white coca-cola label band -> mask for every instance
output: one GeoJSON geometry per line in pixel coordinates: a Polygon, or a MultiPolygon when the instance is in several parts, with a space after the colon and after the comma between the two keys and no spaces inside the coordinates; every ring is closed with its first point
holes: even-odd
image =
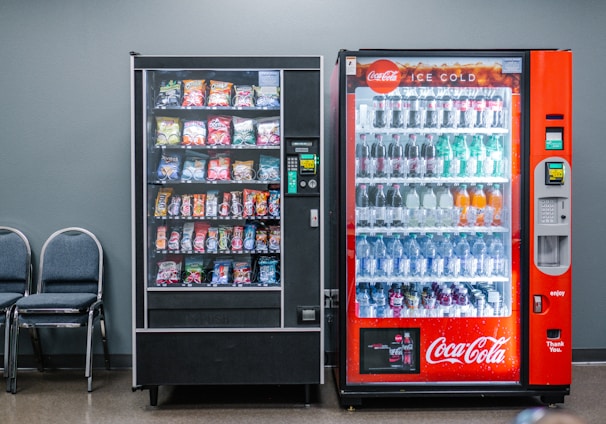
{"type": "Polygon", "coordinates": [[[394,71],[376,72],[373,70],[367,74],[367,80],[370,81],[397,81],[399,76],[399,72],[398,71],[394,71]]]}
{"type": "Polygon", "coordinates": [[[511,339],[506,337],[496,338],[487,336],[483,336],[470,343],[447,343],[446,337],[440,337],[433,342],[431,344],[426,352],[426,361],[431,364],[436,364],[446,362],[464,364],[462,363],[470,364],[477,363],[496,364],[505,362],[505,354],[506,350],[502,347],[511,339]]]}

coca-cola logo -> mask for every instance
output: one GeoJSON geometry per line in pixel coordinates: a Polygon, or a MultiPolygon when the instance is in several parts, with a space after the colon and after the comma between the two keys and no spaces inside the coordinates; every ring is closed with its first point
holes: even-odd
{"type": "Polygon", "coordinates": [[[471,364],[476,363],[497,364],[505,362],[505,356],[506,350],[502,347],[511,339],[506,337],[496,338],[487,336],[483,336],[470,343],[447,343],[446,337],[440,337],[431,343],[426,352],[426,361],[431,364],[447,363],[471,364]]]}
{"type": "Polygon", "coordinates": [[[366,78],[367,83],[370,88],[377,93],[386,94],[391,92],[398,87],[402,76],[396,64],[389,60],[382,59],[374,62],[368,67],[366,78]]]}

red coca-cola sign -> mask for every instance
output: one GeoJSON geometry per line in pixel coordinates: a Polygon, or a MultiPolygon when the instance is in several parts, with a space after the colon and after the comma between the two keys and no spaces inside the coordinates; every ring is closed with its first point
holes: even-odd
{"type": "Polygon", "coordinates": [[[436,364],[446,362],[454,364],[471,364],[475,363],[480,364],[484,363],[489,364],[497,364],[504,363],[506,351],[503,346],[511,339],[505,337],[497,338],[486,336],[476,338],[473,342],[449,343],[446,337],[439,337],[430,345],[426,352],[426,361],[430,364],[436,364]]]}
{"type": "Polygon", "coordinates": [[[382,59],[376,61],[369,65],[366,74],[366,81],[368,86],[374,91],[378,93],[385,94],[390,93],[398,87],[402,77],[401,73],[396,63],[389,60],[382,59]]]}

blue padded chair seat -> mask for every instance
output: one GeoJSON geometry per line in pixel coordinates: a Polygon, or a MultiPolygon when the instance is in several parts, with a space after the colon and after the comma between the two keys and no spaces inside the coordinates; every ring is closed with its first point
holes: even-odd
{"type": "Polygon", "coordinates": [[[0,292],[0,309],[3,309],[13,304],[24,295],[21,293],[4,293],[0,292]]]}
{"type": "Polygon", "coordinates": [[[66,308],[79,309],[86,309],[97,300],[97,295],[90,293],[39,293],[22,298],[17,303],[17,305],[21,311],[20,313],[27,313],[26,309],[50,309],[57,308],[62,309],[66,308]]]}

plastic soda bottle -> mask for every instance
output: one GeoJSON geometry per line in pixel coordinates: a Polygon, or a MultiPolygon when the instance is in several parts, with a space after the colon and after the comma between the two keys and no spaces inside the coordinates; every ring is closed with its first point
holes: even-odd
{"type": "Polygon", "coordinates": [[[436,147],[438,167],[438,171],[439,175],[443,177],[447,177],[452,176],[452,172],[453,150],[450,141],[449,136],[445,134],[439,135],[438,141],[436,147]]]}
{"type": "Polygon", "coordinates": [[[461,271],[462,275],[467,276],[474,276],[474,271],[473,266],[474,264],[473,257],[471,254],[471,250],[465,234],[461,234],[459,239],[455,246],[454,250],[456,255],[460,261],[461,271]]]}
{"type": "Polygon", "coordinates": [[[375,170],[374,176],[379,178],[383,178],[387,176],[387,151],[386,147],[383,142],[383,138],[381,134],[375,134],[376,142],[376,147],[374,159],[375,164],[374,165],[375,170]]]}
{"type": "Polygon", "coordinates": [[[384,128],[387,124],[386,101],[386,97],[383,95],[377,95],[373,97],[373,102],[374,116],[373,123],[374,127],[379,128],[384,128]]]}
{"type": "Polygon", "coordinates": [[[484,189],[482,184],[477,184],[473,190],[471,190],[470,203],[472,207],[475,214],[475,225],[480,226],[484,226],[485,212],[485,208],[487,204],[487,199],[485,194],[484,189]]]}
{"type": "Polygon", "coordinates": [[[437,219],[436,213],[437,203],[437,197],[433,187],[430,185],[426,187],[421,196],[421,205],[425,212],[425,226],[435,226],[437,219]]]}
{"type": "Polygon", "coordinates": [[[438,159],[436,147],[433,141],[433,136],[427,133],[423,147],[423,153],[422,153],[424,164],[424,175],[427,177],[434,177],[438,175],[438,159]]]}
{"type": "Polygon", "coordinates": [[[362,235],[357,243],[356,248],[356,258],[358,262],[358,274],[361,276],[369,276],[371,273],[371,266],[370,262],[371,256],[370,245],[368,242],[366,235],[362,235]]]}
{"type": "Polygon", "coordinates": [[[377,191],[375,199],[374,214],[374,226],[381,227],[386,225],[387,202],[383,184],[376,184],[377,191]]]}
{"type": "Polygon", "coordinates": [[[373,300],[375,308],[375,313],[377,318],[383,318],[387,316],[387,299],[384,290],[383,286],[380,282],[375,285],[375,289],[373,293],[373,300]]]}
{"type": "Polygon", "coordinates": [[[420,206],[420,197],[414,185],[412,185],[406,194],[405,199],[405,204],[409,214],[409,222],[411,226],[415,226],[420,224],[418,215],[420,206]]]}
{"type": "Polygon", "coordinates": [[[391,167],[391,177],[395,178],[399,178],[407,176],[407,171],[406,160],[404,156],[404,148],[401,143],[399,134],[393,134],[393,141],[391,145],[388,154],[390,159],[391,167]]]}
{"type": "Polygon", "coordinates": [[[454,189],[454,206],[460,208],[459,226],[465,226],[468,222],[467,217],[468,213],[468,209],[470,205],[470,199],[466,184],[462,184],[454,189]]]}
{"type": "Polygon", "coordinates": [[[363,283],[359,284],[358,292],[356,298],[358,309],[358,317],[363,318],[371,317],[370,297],[367,284],[363,283]]]}
{"type": "Polygon", "coordinates": [[[410,134],[408,141],[405,147],[404,152],[407,162],[408,176],[413,177],[420,177],[420,149],[416,141],[416,134],[410,134]]]}
{"type": "Polygon", "coordinates": [[[502,222],[502,212],[503,202],[501,189],[499,184],[494,184],[491,190],[488,191],[487,198],[487,204],[492,210],[493,215],[492,220],[492,226],[500,226],[502,222]]]}
{"type": "Polygon", "coordinates": [[[388,254],[386,245],[383,238],[383,234],[378,234],[373,247],[374,253],[374,257],[376,261],[376,267],[377,269],[376,274],[379,276],[390,276],[392,273],[392,262],[391,258],[388,254]]]}
{"type": "Polygon", "coordinates": [[[366,184],[361,184],[359,187],[359,192],[357,198],[357,202],[356,206],[358,218],[358,226],[365,227],[369,226],[370,224],[369,198],[366,184]]]}
{"type": "Polygon", "coordinates": [[[389,214],[390,216],[391,226],[401,226],[403,222],[403,211],[404,201],[401,193],[399,184],[395,184],[391,187],[393,188],[393,193],[391,197],[390,213],[389,214]]]}
{"type": "Polygon", "coordinates": [[[483,233],[478,233],[474,242],[471,248],[471,252],[473,257],[474,263],[474,275],[480,276],[484,276],[488,274],[487,270],[489,265],[487,247],[483,237],[483,233]]]}
{"type": "Polygon", "coordinates": [[[483,142],[483,137],[477,134],[472,137],[472,141],[469,148],[470,154],[468,165],[468,172],[470,176],[484,176],[484,163],[486,159],[486,148],[483,142]]]}
{"type": "Polygon", "coordinates": [[[451,315],[452,308],[453,304],[452,291],[450,288],[445,288],[440,294],[438,299],[440,315],[446,317],[451,315]]]}
{"type": "Polygon", "coordinates": [[[504,171],[504,160],[503,162],[504,153],[503,136],[494,134],[489,136],[486,145],[486,154],[487,158],[484,169],[486,175],[491,176],[502,176],[504,171]]]}
{"type": "Polygon", "coordinates": [[[360,134],[360,143],[356,147],[357,176],[361,178],[366,178],[370,177],[371,159],[371,151],[370,147],[367,143],[366,134],[360,134]]]}
{"type": "Polygon", "coordinates": [[[470,151],[466,141],[466,137],[462,134],[455,135],[453,146],[453,159],[452,176],[468,176],[468,163],[470,156],[470,151]]]}
{"type": "Polygon", "coordinates": [[[392,316],[397,318],[401,316],[401,312],[404,304],[404,300],[400,285],[397,285],[394,289],[389,299],[390,307],[392,311],[392,316]]]}

